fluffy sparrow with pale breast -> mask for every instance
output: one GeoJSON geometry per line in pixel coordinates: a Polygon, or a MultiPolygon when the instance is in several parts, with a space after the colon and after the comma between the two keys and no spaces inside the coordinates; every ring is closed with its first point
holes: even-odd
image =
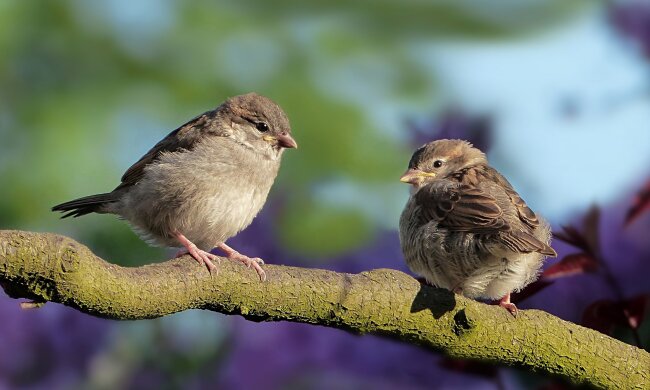
{"type": "Polygon", "coordinates": [[[227,240],[249,225],[262,208],[279,169],[282,155],[286,148],[296,148],[287,116],[278,105],[266,97],[253,93],[232,97],[212,111],[205,112],[173,131],[153,147],[122,176],[121,182],[112,192],[88,196],[54,206],[52,210],[66,213],[63,217],[84,215],[92,212],[114,214],[126,219],[140,236],[154,245],[185,248],[179,255],[188,253],[211,272],[217,269],[213,262],[218,257],[208,251],[215,247],[223,251],[228,258],[239,261],[256,270],[262,280],[266,277],[259,258],[250,258],[225,245],[227,240]]]}
{"type": "Polygon", "coordinates": [[[505,178],[489,165],[484,153],[463,140],[437,140],[423,146],[415,152],[401,181],[413,185],[413,190],[401,216],[399,226],[401,247],[407,264],[413,272],[425,278],[435,286],[445,288],[472,298],[500,299],[500,304],[516,316],[517,308],[510,300],[511,292],[518,291],[536,279],[545,256],[556,256],[556,252],[549,246],[551,235],[549,225],[529,208],[505,178]]]}

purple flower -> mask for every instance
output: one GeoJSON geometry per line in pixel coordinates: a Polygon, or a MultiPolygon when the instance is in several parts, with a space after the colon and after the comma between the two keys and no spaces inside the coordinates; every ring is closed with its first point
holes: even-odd
{"type": "Polygon", "coordinates": [[[92,317],[61,305],[49,303],[38,309],[24,310],[20,308],[18,300],[10,299],[0,289],[0,322],[1,326],[0,349],[0,388],[69,388],[79,384],[83,378],[94,355],[104,348],[107,332],[110,327],[110,322],[92,317]]]}
{"type": "Polygon", "coordinates": [[[252,323],[236,317],[233,322],[232,340],[234,348],[219,380],[217,387],[230,388],[244,388],[277,389],[290,387],[322,389],[336,388],[401,389],[430,389],[433,385],[450,388],[461,386],[467,388],[487,387],[492,388],[490,380],[450,372],[439,366],[440,356],[414,346],[372,336],[357,336],[341,330],[290,323],[252,323]]]}
{"type": "MultiPolygon", "coordinates": [[[[601,261],[606,264],[593,272],[587,272],[558,279],[550,286],[523,302],[522,308],[529,307],[542,309],[569,321],[580,323],[585,309],[593,302],[603,299],[618,300],[650,292],[646,277],[650,272],[650,243],[647,239],[650,228],[650,213],[641,216],[632,224],[624,228],[626,214],[633,200],[630,196],[609,206],[601,209],[600,221],[597,226],[601,261]]],[[[559,260],[568,255],[580,252],[577,248],[559,240],[555,240],[552,245],[558,253],[559,260]]],[[[581,222],[577,222],[571,226],[581,227],[581,222]]],[[[558,260],[550,260],[547,266],[558,260]]],[[[554,231],[561,231],[557,227],[554,231]]]]}
{"type": "Polygon", "coordinates": [[[628,2],[614,2],[609,10],[609,14],[611,22],[621,33],[637,42],[646,57],[650,58],[650,3],[646,1],[630,1],[628,2]]]}
{"type": "Polygon", "coordinates": [[[416,121],[412,120],[407,123],[410,137],[410,142],[413,147],[418,147],[435,139],[463,139],[471,142],[474,146],[483,151],[487,151],[491,145],[492,137],[492,124],[489,117],[482,116],[471,116],[458,109],[448,109],[436,118],[423,121],[416,121]]]}

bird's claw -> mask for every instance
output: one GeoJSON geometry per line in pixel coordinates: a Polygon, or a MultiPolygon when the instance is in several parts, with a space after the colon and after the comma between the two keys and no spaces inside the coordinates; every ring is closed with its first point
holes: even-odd
{"type": "Polygon", "coordinates": [[[176,254],[176,258],[184,255],[189,254],[200,264],[205,265],[211,275],[218,275],[218,267],[212,262],[215,261],[220,264],[221,259],[217,256],[211,253],[204,251],[193,245],[190,245],[188,248],[182,249],[176,254]]]}
{"type": "Polygon", "coordinates": [[[499,302],[499,305],[507,310],[515,317],[516,317],[518,313],[518,309],[515,304],[510,301],[510,293],[507,294],[507,295],[502,298],[499,302]]]}
{"type": "Polygon", "coordinates": [[[266,272],[260,267],[265,263],[260,257],[251,258],[238,252],[224,243],[222,243],[217,246],[225,253],[227,258],[241,262],[249,268],[253,268],[257,273],[261,281],[266,281],[266,272]]]}
{"type": "Polygon", "coordinates": [[[518,313],[518,309],[514,303],[499,303],[499,305],[507,310],[515,317],[516,317],[518,313]]]}
{"type": "Polygon", "coordinates": [[[261,281],[266,281],[266,272],[260,267],[265,263],[262,259],[257,257],[253,258],[243,255],[235,251],[229,258],[236,260],[242,263],[249,268],[253,268],[257,273],[261,281]]]}

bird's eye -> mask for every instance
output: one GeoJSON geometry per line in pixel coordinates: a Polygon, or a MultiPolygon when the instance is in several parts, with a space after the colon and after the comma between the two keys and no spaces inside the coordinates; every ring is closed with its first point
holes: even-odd
{"type": "Polygon", "coordinates": [[[269,127],[267,123],[263,122],[257,122],[256,125],[256,129],[261,132],[267,132],[269,129],[269,127]]]}
{"type": "Polygon", "coordinates": [[[433,166],[435,168],[439,168],[443,165],[443,161],[439,160],[435,160],[437,161],[434,161],[433,166]]]}

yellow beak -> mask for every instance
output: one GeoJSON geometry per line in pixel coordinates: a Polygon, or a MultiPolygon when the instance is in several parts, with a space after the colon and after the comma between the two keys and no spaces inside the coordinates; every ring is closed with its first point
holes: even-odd
{"type": "Polygon", "coordinates": [[[427,177],[436,177],[435,173],[430,173],[426,172],[416,169],[408,169],[400,178],[401,182],[415,185],[420,183],[422,181],[427,177]]]}
{"type": "Polygon", "coordinates": [[[284,148],[297,148],[298,146],[295,140],[286,132],[281,132],[278,136],[270,135],[263,136],[263,139],[273,145],[278,145],[284,148]]]}

